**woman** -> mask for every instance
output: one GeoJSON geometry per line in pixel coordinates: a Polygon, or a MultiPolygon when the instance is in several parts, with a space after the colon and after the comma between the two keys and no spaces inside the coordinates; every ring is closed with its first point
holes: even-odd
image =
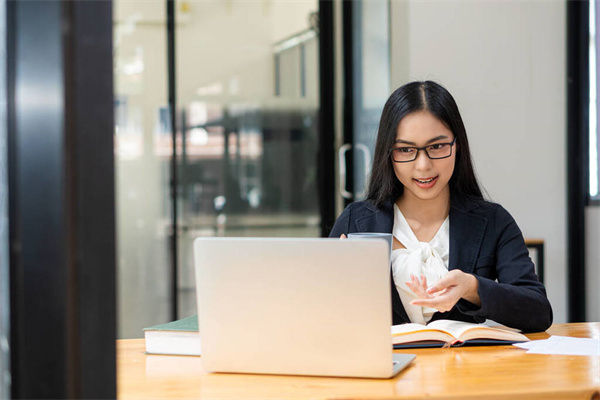
{"type": "Polygon", "coordinates": [[[411,82],[396,90],[387,101],[381,117],[367,199],[350,205],[341,214],[330,233],[330,237],[341,237],[354,232],[393,232],[394,242],[392,257],[392,294],[393,324],[412,322],[425,323],[439,319],[449,319],[480,323],[487,319],[528,332],[545,330],[552,324],[552,310],[543,285],[538,281],[521,232],[514,220],[503,207],[485,200],[474,173],[465,128],[456,104],[449,92],[436,82],[411,82]]]}

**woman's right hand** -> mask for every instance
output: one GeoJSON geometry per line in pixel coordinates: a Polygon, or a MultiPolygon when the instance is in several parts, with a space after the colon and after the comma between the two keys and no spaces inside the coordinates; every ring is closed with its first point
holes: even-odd
{"type": "Polygon", "coordinates": [[[340,237],[340,239],[347,239],[347,236],[345,234],[341,234],[340,237]]]}

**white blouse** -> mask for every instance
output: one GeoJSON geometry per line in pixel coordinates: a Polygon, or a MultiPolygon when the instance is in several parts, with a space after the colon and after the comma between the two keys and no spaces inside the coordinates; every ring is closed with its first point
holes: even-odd
{"type": "Polygon", "coordinates": [[[420,277],[422,275],[426,276],[428,286],[432,286],[448,272],[449,252],[449,217],[447,217],[434,237],[430,242],[419,242],[399,208],[394,204],[394,215],[393,236],[406,248],[393,250],[391,260],[394,281],[401,300],[411,322],[425,324],[429,321],[436,310],[432,308],[413,305],[408,304],[413,300],[417,298],[411,290],[406,286],[405,282],[410,281],[410,274],[420,277]]]}

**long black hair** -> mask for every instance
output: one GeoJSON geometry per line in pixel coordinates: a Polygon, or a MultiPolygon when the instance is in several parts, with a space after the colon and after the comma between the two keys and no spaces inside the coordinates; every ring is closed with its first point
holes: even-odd
{"type": "Polygon", "coordinates": [[[367,199],[380,206],[389,201],[395,201],[404,192],[404,186],[397,178],[394,172],[390,151],[396,139],[397,130],[400,122],[405,116],[418,111],[428,111],[443,123],[455,136],[457,146],[454,171],[449,183],[451,196],[467,199],[478,200],[483,199],[482,191],[474,173],[466,131],[456,103],[451,94],[443,87],[437,83],[430,81],[416,81],[404,85],[394,91],[385,104],[380,121],[376,142],[371,176],[369,182],[367,199]]]}

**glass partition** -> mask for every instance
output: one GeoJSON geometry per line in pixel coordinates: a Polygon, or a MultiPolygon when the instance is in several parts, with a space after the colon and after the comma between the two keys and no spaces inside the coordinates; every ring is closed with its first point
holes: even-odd
{"type": "Polygon", "coordinates": [[[389,2],[380,0],[374,1],[363,1],[354,3],[352,43],[355,61],[352,88],[355,102],[353,106],[354,124],[353,140],[354,178],[354,200],[363,200],[366,196],[368,181],[371,170],[372,159],[379,121],[384,104],[391,93],[390,82],[390,49],[389,2]]]}
{"type": "Polygon", "coordinates": [[[114,29],[115,155],[115,182],[116,188],[118,291],[119,316],[118,323],[120,338],[143,337],[142,328],[171,320],[170,266],[171,212],[172,205],[169,184],[172,141],[168,122],[166,20],[166,6],[164,1],[138,1],[116,0],[113,7],[114,29]]]}
{"type": "Polygon", "coordinates": [[[319,92],[318,71],[318,1],[268,2],[235,1],[223,2],[177,2],[176,44],[178,125],[181,129],[177,136],[179,186],[178,190],[179,240],[179,313],[182,317],[196,313],[192,241],[197,236],[320,236],[320,216],[318,204],[317,169],[319,92]]]}
{"type": "Polygon", "coordinates": [[[173,143],[168,98],[167,3],[163,1],[135,1],[117,0],[114,4],[115,136],[119,325],[119,338],[142,337],[142,328],[171,320],[174,301],[172,259],[178,259],[178,317],[196,314],[192,240],[199,236],[320,236],[320,219],[317,186],[318,117],[319,110],[318,1],[271,2],[237,1],[175,1],[175,29],[176,135],[173,143]],[[173,220],[173,181],[176,185],[177,222],[173,220]],[[174,146],[176,153],[176,181],[171,170],[174,146]],[[174,258],[173,238],[178,243],[174,258]]]}

